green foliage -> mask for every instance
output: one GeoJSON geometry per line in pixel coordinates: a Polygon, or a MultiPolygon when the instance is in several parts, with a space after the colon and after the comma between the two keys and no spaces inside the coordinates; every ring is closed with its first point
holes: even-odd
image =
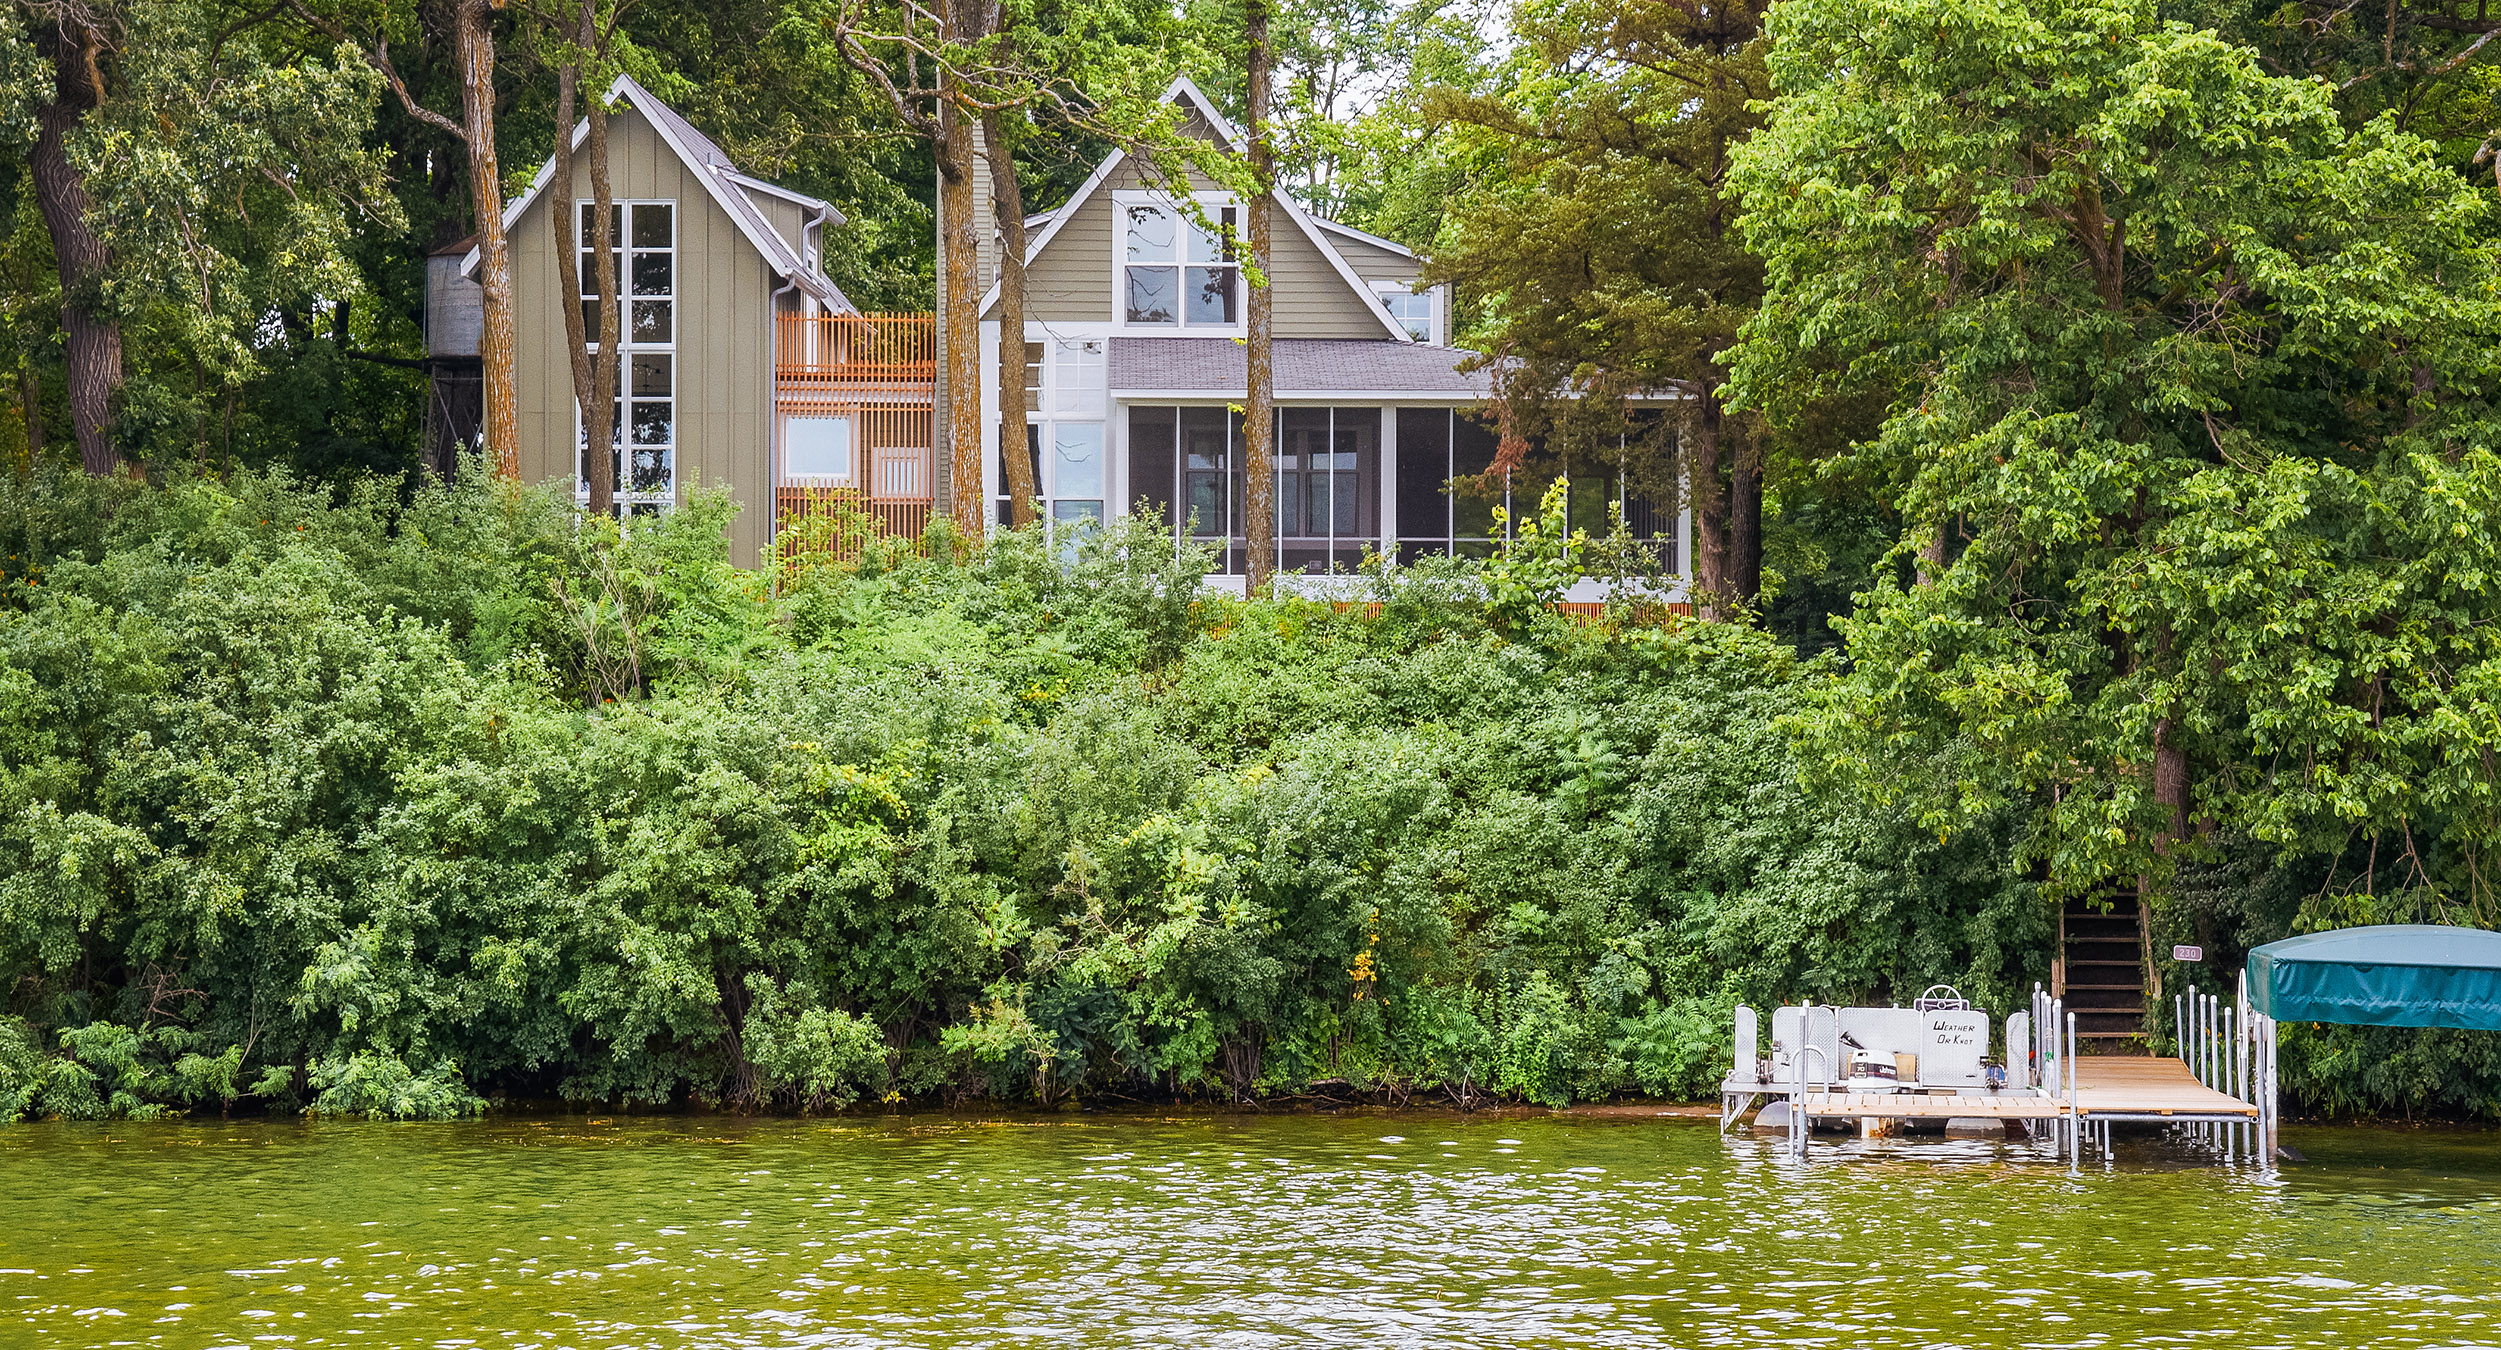
{"type": "Polygon", "coordinates": [[[0,529],[16,553],[0,622],[0,956],[21,1036],[0,1044],[0,1103],[37,1116],[267,1108],[397,1118],[465,1115],[485,1097],[829,1109],[863,1098],[1262,1094],[1311,1089],[1546,1101],[1708,1089],[1735,999],[1885,997],[1944,978],[2006,1007],[2046,963],[2043,911],[2002,861],[2011,820],[1943,842],[1853,800],[1808,798],[1783,725],[1832,674],[1742,627],[1574,621],[1524,601],[1493,612],[1504,583],[1473,562],[1373,570],[1364,604],[1227,601],[1200,593],[1207,560],[1140,520],[1058,541],[1010,535],[973,554],[945,537],[766,579],[728,566],[715,500],[624,530],[579,527],[557,494],[483,485],[332,496],[276,475],[140,486],[48,477],[0,489],[0,529]]]}
{"type": "Polygon", "coordinates": [[[477,1115],[484,1110],[485,1102],[467,1090],[456,1067],[444,1060],[418,1071],[396,1056],[372,1051],[360,1051],[346,1058],[315,1060],[309,1078],[317,1094],[310,1109],[312,1114],[395,1120],[445,1120],[477,1115]]]}
{"type": "Polygon", "coordinates": [[[1891,563],[1842,629],[1855,671],[1826,724],[1831,761],[1941,832],[2021,803],[2039,810],[2029,849],[2068,892],[2144,878],[2167,895],[2183,863],[2213,860],[2227,835],[2337,864],[2330,889],[2426,888],[2489,917],[2486,851],[2501,820],[2489,755],[2501,641],[2490,622],[2501,476],[2491,409],[2496,311],[2490,200],[2387,118],[2348,124],[2323,83],[2268,74],[2254,51],[2135,3],[1800,0],[1774,13],[1776,103],[1737,171],[1772,288],[1735,365],[1742,398],[1783,417],[1813,397],[1865,388],[1902,389],[1880,434],[1852,451],[1850,470],[1882,483],[1906,526],[1891,563]]]}

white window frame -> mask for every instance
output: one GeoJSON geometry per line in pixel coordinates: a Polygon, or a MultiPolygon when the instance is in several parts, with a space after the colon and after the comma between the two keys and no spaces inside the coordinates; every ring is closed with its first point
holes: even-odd
{"type": "Polygon", "coordinates": [[[1238,335],[1245,331],[1248,291],[1242,275],[1241,255],[1247,252],[1247,217],[1234,193],[1200,192],[1189,196],[1203,214],[1220,223],[1222,210],[1234,209],[1236,213],[1236,257],[1232,262],[1215,264],[1232,268],[1235,275],[1235,320],[1229,324],[1193,323],[1189,320],[1186,291],[1188,268],[1212,264],[1188,260],[1188,239],[1195,226],[1170,194],[1140,190],[1114,191],[1110,268],[1111,311],[1117,332],[1147,334],[1156,333],[1201,336],[1238,335]],[[1170,324],[1132,323],[1128,318],[1127,293],[1127,209],[1136,206],[1153,206],[1170,214],[1175,224],[1175,257],[1170,264],[1176,271],[1176,321],[1170,324]]]}
{"type": "Polygon", "coordinates": [[[1445,287],[1436,284],[1417,291],[1411,283],[1394,280],[1375,280],[1370,285],[1376,301],[1382,303],[1387,314],[1403,328],[1405,323],[1387,303],[1392,296],[1426,299],[1428,305],[1427,336],[1413,339],[1419,345],[1446,346],[1445,326],[1446,322],[1445,287]]]}
{"type": "MultiPolygon", "coordinates": [[[[636,448],[631,437],[634,357],[658,355],[669,358],[669,441],[659,449],[668,474],[666,491],[616,491],[613,499],[620,513],[663,512],[677,505],[679,456],[684,418],[677,341],[684,324],[683,257],[679,242],[683,207],[677,199],[618,198],[611,204],[623,209],[623,232],[613,242],[619,257],[620,327],[617,412],[618,466],[624,468],[636,448]],[[666,254],[670,260],[670,289],[666,295],[641,298],[665,300],[670,306],[669,340],[665,342],[639,342],[634,339],[632,265],[635,254],[666,254]],[[635,213],[645,207],[669,207],[670,233],[666,248],[636,248],[632,242],[635,213]]],[[[581,409],[577,400],[575,425],[577,506],[588,504],[587,446],[581,409]]],[[[572,215],[579,229],[584,212],[595,204],[588,197],[575,199],[572,215]]],[[[596,276],[581,276],[584,300],[596,295],[596,276]]],[[[585,328],[586,344],[595,351],[598,334],[585,328]]]]}
{"type": "MultiPolygon", "coordinates": [[[[1055,449],[1060,425],[1095,427],[1100,481],[1094,493],[1066,498],[1068,502],[1094,504],[1093,519],[1107,520],[1116,504],[1113,458],[1112,420],[1107,387],[1108,340],[1103,337],[1062,337],[1046,335],[1040,340],[1043,348],[1038,410],[1029,410],[1004,425],[1025,428],[1027,438],[1019,450],[1029,454],[1037,436],[1041,450],[1037,485],[1042,519],[1059,524],[1062,500],[1055,449]]],[[[1008,503],[1006,482],[1001,481],[993,498],[994,515],[1004,513],[1008,503]]]]}

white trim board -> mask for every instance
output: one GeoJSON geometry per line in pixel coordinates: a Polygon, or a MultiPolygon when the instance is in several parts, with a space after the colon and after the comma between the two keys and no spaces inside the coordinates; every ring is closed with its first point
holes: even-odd
{"type": "MultiPolygon", "coordinates": [[[[846,311],[853,307],[832,283],[808,265],[797,249],[762,221],[753,204],[733,197],[732,186],[750,183],[812,209],[834,212],[830,205],[748,177],[728,167],[705,163],[671,130],[672,109],[667,117],[656,115],[651,108],[666,106],[629,76],[621,73],[610,87],[605,99],[630,105],[661,138],[778,276],[788,279],[795,275],[819,284],[806,287],[830,307],[838,301],[846,311]]],[[[506,205],[501,217],[508,237],[517,227],[521,218],[552,183],[553,157],[543,161],[527,190],[506,205]]],[[[474,245],[462,258],[461,274],[472,277],[479,264],[481,249],[474,245]]],[[[574,128],[571,144],[577,153],[586,145],[590,131],[585,117],[574,128]]]]}
{"type": "MultiPolygon", "coordinates": [[[[1320,231],[1314,220],[1290,195],[1278,187],[1268,194],[1272,204],[1279,206],[1390,336],[1401,342],[1412,342],[1402,325],[1385,311],[1367,283],[1320,231]]],[[[1099,191],[1111,172],[1128,156],[1126,150],[1114,150],[1052,217],[1040,234],[1027,240],[1026,263],[1029,268],[1078,210],[1099,191]]],[[[1184,99],[1209,124],[1227,150],[1239,150],[1241,136],[1187,76],[1177,76],[1164,91],[1163,100],[1184,99]]],[[[987,317],[999,297],[999,284],[994,282],[977,303],[976,317],[987,317]]]]}

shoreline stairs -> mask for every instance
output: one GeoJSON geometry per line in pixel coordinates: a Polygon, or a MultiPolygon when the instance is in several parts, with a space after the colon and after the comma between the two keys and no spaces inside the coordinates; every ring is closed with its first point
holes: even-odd
{"type": "Polygon", "coordinates": [[[2078,1039],[2092,1041],[2104,1049],[2144,1053],[2147,1044],[2145,1018],[2149,998],[2146,918],[2139,897],[2131,894],[2096,900],[2070,900],[2062,907],[2059,926],[2059,954],[2053,992],[2076,1017],[2078,1039]]]}

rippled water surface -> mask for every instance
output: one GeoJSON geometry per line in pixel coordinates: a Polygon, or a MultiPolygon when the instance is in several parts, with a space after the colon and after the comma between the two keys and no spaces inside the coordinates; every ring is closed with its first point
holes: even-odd
{"type": "Polygon", "coordinates": [[[1,1129],[0,1345],[787,1346],[2091,1346],[2501,1346],[2501,1138],[2320,1130],[2287,1135],[2314,1160],[2273,1177],[2211,1166],[2159,1142],[2123,1143],[2119,1165],[2073,1175],[2017,1144],[1900,1141],[1823,1146],[1807,1165],[1692,1120],[1355,1114],[1336,1117],[789,1121],[501,1121],[470,1125],[33,1125],[1,1129]]]}

